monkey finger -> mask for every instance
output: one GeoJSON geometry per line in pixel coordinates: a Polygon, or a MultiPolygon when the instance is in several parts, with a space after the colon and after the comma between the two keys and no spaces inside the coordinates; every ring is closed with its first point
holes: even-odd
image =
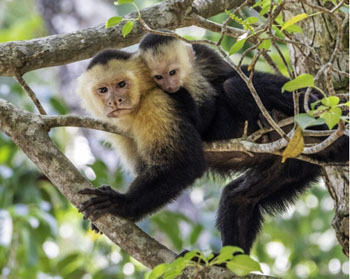
{"type": "Polygon", "coordinates": [[[112,195],[116,193],[110,186],[103,186],[99,188],[86,188],[78,192],[80,194],[95,195],[99,196],[112,195]]]}
{"type": "Polygon", "coordinates": [[[92,218],[93,223],[95,221],[104,215],[110,212],[109,211],[108,209],[107,209],[103,209],[105,210],[100,210],[93,213],[92,218]]]}
{"type": "Polygon", "coordinates": [[[111,186],[110,186],[106,184],[102,184],[98,189],[98,190],[109,191],[114,192],[114,191],[111,186]]]}
{"type": "Polygon", "coordinates": [[[90,223],[90,229],[96,233],[99,234],[104,234],[92,223],[90,223]]]}
{"type": "Polygon", "coordinates": [[[77,192],[80,194],[95,195],[96,195],[96,189],[90,188],[87,188],[83,189],[77,192]]]}
{"type": "Polygon", "coordinates": [[[83,212],[84,211],[91,206],[101,203],[103,203],[109,200],[109,197],[94,197],[82,203],[79,208],[79,212],[83,212]]]}
{"type": "Polygon", "coordinates": [[[85,214],[89,216],[93,215],[94,212],[97,212],[101,210],[109,210],[107,209],[111,207],[111,205],[112,205],[110,201],[105,201],[107,202],[92,205],[85,210],[85,214]]]}

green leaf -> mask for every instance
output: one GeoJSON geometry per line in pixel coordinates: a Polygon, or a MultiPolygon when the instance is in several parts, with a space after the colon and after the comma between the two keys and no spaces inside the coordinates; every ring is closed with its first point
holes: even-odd
{"type": "Polygon", "coordinates": [[[271,45],[271,41],[267,39],[265,40],[261,41],[263,42],[258,46],[258,49],[262,49],[269,50],[271,45]]]}
{"type": "Polygon", "coordinates": [[[294,25],[295,23],[300,21],[308,17],[309,16],[305,13],[301,13],[303,14],[299,14],[295,16],[283,24],[281,29],[282,31],[289,27],[290,26],[294,25]]]}
{"type": "Polygon", "coordinates": [[[309,87],[313,87],[314,85],[314,78],[312,75],[308,74],[301,74],[293,80],[289,81],[283,85],[282,90],[282,92],[286,91],[293,91],[302,88],[309,87]]]}
{"type": "Polygon", "coordinates": [[[288,27],[285,29],[285,30],[290,33],[298,33],[302,34],[303,32],[302,28],[296,25],[292,25],[288,27]]]}
{"type": "Polygon", "coordinates": [[[307,127],[321,125],[325,123],[325,120],[320,118],[316,119],[310,116],[306,113],[303,113],[296,115],[295,119],[297,123],[302,130],[305,130],[307,127]]]}
{"type": "Polygon", "coordinates": [[[261,10],[259,14],[260,14],[261,18],[263,16],[269,11],[271,3],[269,2],[267,3],[265,3],[261,10]]]}
{"type": "Polygon", "coordinates": [[[275,20],[279,25],[283,25],[283,18],[282,14],[279,14],[275,19],[275,20]]]}
{"type": "Polygon", "coordinates": [[[125,24],[124,25],[122,29],[122,33],[123,37],[125,37],[132,31],[134,23],[133,21],[129,21],[125,24]]]}
{"type": "Polygon", "coordinates": [[[234,257],[234,254],[238,252],[243,253],[243,251],[241,248],[233,246],[226,246],[222,248],[219,255],[214,259],[212,263],[219,264],[224,263],[230,260],[234,257]]]}
{"type": "Polygon", "coordinates": [[[261,268],[259,263],[254,260],[247,255],[236,255],[232,260],[227,263],[227,268],[234,273],[240,276],[244,276],[248,274],[253,271],[260,271],[261,273],[261,268]]]}
{"type": "Polygon", "coordinates": [[[320,115],[321,118],[325,119],[327,125],[329,129],[333,129],[334,126],[338,123],[341,118],[342,114],[342,110],[338,107],[332,107],[330,110],[320,115]]]}
{"type": "Polygon", "coordinates": [[[281,38],[285,38],[285,36],[276,25],[272,25],[272,29],[275,31],[275,35],[281,37],[281,38]]]}
{"type": "Polygon", "coordinates": [[[246,39],[242,39],[242,40],[237,41],[231,48],[229,51],[229,55],[231,55],[237,52],[238,51],[244,46],[246,39]]]}
{"type": "Polygon", "coordinates": [[[318,104],[322,101],[321,100],[317,100],[319,101],[316,101],[312,103],[311,104],[311,109],[314,110],[317,104],[318,104]]]}
{"type": "Polygon", "coordinates": [[[105,25],[106,28],[109,28],[114,26],[121,22],[123,19],[123,18],[119,16],[117,16],[109,18],[105,25]]]}
{"type": "Polygon", "coordinates": [[[199,255],[200,253],[201,252],[197,249],[192,251],[191,251],[185,254],[183,258],[187,260],[193,260],[191,259],[199,255]]]}
{"type": "Polygon", "coordinates": [[[337,106],[339,103],[339,97],[335,96],[329,96],[331,97],[323,98],[321,101],[323,105],[331,107],[337,106]]]}
{"type": "Polygon", "coordinates": [[[247,19],[246,17],[246,22],[249,24],[253,24],[257,22],[258,20],[258,18],[256,17],[248,17],[247,19]]]}
{"type": "Polygon", "coordinates": [[[233,254],[237,252],[241,252],[242,253],[244,252],[242,248],[234,246],[225,246],[220,250],[220,254],[226,253],[230,253],[233,254]]]}
{"type": "Polygon", "coordinates": [[[156,279],[160,277],[169,267],[171,265],[168,263],[162,263],[164,264],[160,264],[155,267],[150,274],[149,273],[148,279],[156,279]]]}
{"type": "Polygon", "coordinates": [[[117,4],[120,5],[125,4],[132,3],[135,1],[131,0],[118,0],[117,4]]]}

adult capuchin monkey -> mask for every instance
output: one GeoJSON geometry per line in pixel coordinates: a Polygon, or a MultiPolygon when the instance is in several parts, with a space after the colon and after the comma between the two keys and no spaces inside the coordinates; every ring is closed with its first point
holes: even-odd
{"type": "Polygon", "coordinates": [[[159,89],[150,76],[147,67],[140,58],[126,52],[117,50],[106,50],[95,56],[78,80],[78,88],[77,92],[81,99],[84,108],[98,118],[116,125],[124,131],[129,137],[118,135],[111,135],[110,140],[121,156],[123,164],[136,175],[127,192],[123,194],[115,191],[110,186],[105,186],[95,189],[83,189],[80,193],[95,196],[82,204],[80,211],[84,212],[84,218],[92,216],[92,222],[104,214],[109,213],[125,218],[136,221],[155,211],[176,198],[199,177],[206,171],[206,163],[203,152],[201,139],[196,127],[197,113],[193,102],[189,106],[190,98],[185,102],[178,102],[175,96],[187,99],[190,95],[182,89],[173,96],[165,93],[159,89]]]}
{"type": "MultiPolygon", "coordinates": [[[[202,140],[209,141],[242,137],[244,122],[248,121],[248,133],[259,129],[258,123],[261,113],[246,84],[230,66],[214,51],[208,47],[201,45],[191,45],[172,37],[149,34],[141,40],[139,53],[149,68],[151,76],[163,90],[173,92],[183,87],[189,92],[198,106],[202,123],[202,140]]],[[[279,156],[264,154],[257,154],[253,157],[241,158],[235,158],[229,153],[219,153],[211,152],[206,156],[209,168],[220,173],[229,174],[235,171],[247,170],[245,173],[225,186],[220,202],[217,219],[217,226],[221,234],[223,245],[232,245],[241,247],[248,254],[264,220],[262,213],[274,214],[283,211],[320,176],[321,170],[319,166],[293,159],[288,159],[283,165],[279,156]]],[[[281,94],[281,87],[289,80],[285,77],[259,72],[255,72],[253,79],[253,84],[266,108],[270,111],[277,110],[288,116],[294,115],[294,110],[292,94],[288,92],[281,94]]],[[[348,162],[348,137],[344,136],[319,154],[312,155],[316,159],[328,162],[348,162]]],[[[318,94],[313,92],[310,99],[310,103],[318,100],[318,94]]],[[[243,65],[242,70],[249,76],[248,68],[243,65]]],[[[299,103],[303,104],[303,94],[301,94],[299,103]]],[[[303,112],[303,106],[299,109],[303,112]]]]}

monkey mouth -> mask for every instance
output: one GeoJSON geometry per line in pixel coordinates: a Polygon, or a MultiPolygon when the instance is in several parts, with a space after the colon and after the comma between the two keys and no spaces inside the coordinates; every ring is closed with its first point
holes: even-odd
{"type": "Polygon", "coordinates": [[[114,110],[108,113],[107,116],[108,117],[112,118],[116,118],[130,113],[133,110],[130,108],[121,108],[114,110]]]}
{"type": "Polygon", "coordinates": [[[170,88],[166,90],[164,90],[168,93],[175,93],[181,88],[179,87],[175,88],[170,88]]]}

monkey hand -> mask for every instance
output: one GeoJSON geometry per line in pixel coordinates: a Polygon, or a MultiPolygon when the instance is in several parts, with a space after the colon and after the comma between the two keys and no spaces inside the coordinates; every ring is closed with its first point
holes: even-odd
{"type": "MultiPolygon", "coordinates": [[[[126,200],[125,195],[119,193],[115,191],[108,185],[104,185],[96,189],[86,188],[80,191],[79,190],[79,194],[90,195],[94,195],[97,197],[93,197],[86,201],[79,207],[79,212],[84,212],[84,219],[91,217],[91,221],[93,222],[102,216],[108,213],[114,215],[123,217],[125,211],[126,205],[126,200]]],[[[97,232],[100,231],[92,224],[92,229],[97,232]]]]}

